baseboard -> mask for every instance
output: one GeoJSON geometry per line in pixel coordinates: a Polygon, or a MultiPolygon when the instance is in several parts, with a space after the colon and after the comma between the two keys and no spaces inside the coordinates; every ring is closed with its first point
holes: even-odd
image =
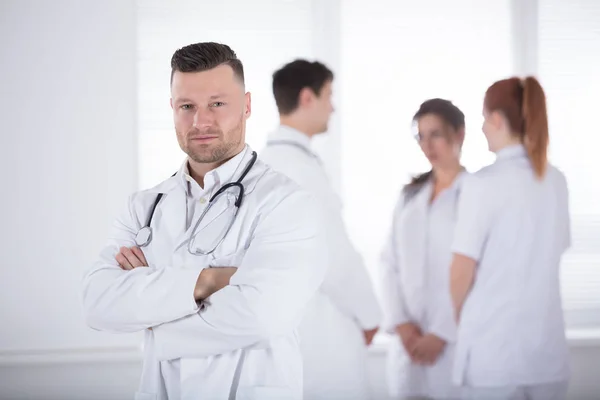
{"type": "Polygon", "coordinates": [[[124,346],[102,347],[97,347],[66,348],[52,349],[33,349],[11,350],[0,350],[0,367],[28,365],[76,364],[81,363],[138,363],[142,361],[141,348],[134,346],[124,346]]]}

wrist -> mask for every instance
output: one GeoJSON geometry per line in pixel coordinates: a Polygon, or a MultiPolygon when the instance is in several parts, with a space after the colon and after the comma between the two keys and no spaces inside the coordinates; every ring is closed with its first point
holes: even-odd
{"type": "Polygon", "coordinates": [[[195,288],[194,293],[194,298],[198,301],[204,300],[212,291],[215,284],[214,279],[213,272],[211,268],[206,268],[201,271],[198,277],[195,288]]]}

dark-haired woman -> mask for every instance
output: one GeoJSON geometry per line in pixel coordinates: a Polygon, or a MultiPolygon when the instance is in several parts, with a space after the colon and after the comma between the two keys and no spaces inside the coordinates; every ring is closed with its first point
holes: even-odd
{"type": "Polygon", "coordinates": [[[421,149],[431,164],[432,170],[415,178],[403,190],[395,208],[390,236],[382,254],[381,273],[383,294],[384,328],[395,336],[388,353],[387,378],[390,394],[395,398],[420,398],[447,399],[459,397],[458,389],[452,386],[452,363],[456,328],[449,289],[449,267],[451,260],[451,243],[453,234],[460,183],[466,172],[459,162],[465,131],[465,115],[450,101],[442,99],[431,99],[422,104],[413,119],[418,129],[417,140],[421,149]]]}
{"type": "Polygon", "coordinates": [[[463,180],[452,250],[454,254],[451,269],[451,292],[456,316],[459,322],[455,355],[454,378],[456,383],[465,387],[464,397],[469,399],[540,400],[561,400],[566,398],[569,364],[559,284],[559,268],[561,257],[570,245],[570,237],[567,184],[562,173],[547,162],[547,151],[549,138],[545,96],[542,88],[534,77],[523,79],[513,78],[494,83],[486,92],[483,111],[485,120],[483,128],[490,150],[498,156],[493,164],[463,180]]]}

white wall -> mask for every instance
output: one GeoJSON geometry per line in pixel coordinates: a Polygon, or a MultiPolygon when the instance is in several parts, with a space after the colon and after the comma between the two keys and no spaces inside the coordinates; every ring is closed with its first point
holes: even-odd
{"type": "MultiPolygon", "coordinates": [[[[136,16],[134,0],[86,1],[2,0],[0,4],[0,110],[0,173],[6,189],[1,197],[2,221],[0,228],[3,262],[0,274],[0,320],[4,323],[0,333],[0,399],[129,399],[135,390],[140,371],[137,337],[102,334],[88,330],[80,316],[79,283],[83,269],[91,263],[105,239],[111,220],[137,185],[136,100],[136,16]]],[[[600,392],[600,346],[589,344],[584,347],[573,347],[574,378],[572,388],[573,400],[593,398],[600,392]]],[[[375,350],[369,360],[376,399],[384,399],[383,354],[375,350]]]]}
{"type": "Polygon", "coordinates": [[[48,358],[60,358],[62,354],[88,354],[105,348],[135,344],[135,337],[102,334],[89,330],[83,322],[79,294],[82,271],[93,261],[107,236],[109,225],[136,184],[136,128],[135,17],[133,0],[89,1],[3,0],[0,4],[0,102],[1,140],[0,174],[5,188],[1,197],[2,218],[0,222],[2,262],[0,273],[0,320],[4,322],[0,334],[0,362],[35,355],[48,358]]]}

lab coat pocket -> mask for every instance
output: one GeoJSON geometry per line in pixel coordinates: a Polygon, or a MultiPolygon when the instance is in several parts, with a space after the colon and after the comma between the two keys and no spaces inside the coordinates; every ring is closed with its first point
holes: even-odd
{"type": "Polygon", "coordinates": [[[136,400],[155,400],[157,399],[157,395],[152,393],[138,392],[136,392],[134,398],[136,400]]]}
{"type": "Polygon", "coordinates": [[[294,396],[293,392],[290,388],[284,387],[262,386],[255,386],[253,387],[240,387],[237,392],[236,400],[300,400],[298,396],[294,396]]]}

